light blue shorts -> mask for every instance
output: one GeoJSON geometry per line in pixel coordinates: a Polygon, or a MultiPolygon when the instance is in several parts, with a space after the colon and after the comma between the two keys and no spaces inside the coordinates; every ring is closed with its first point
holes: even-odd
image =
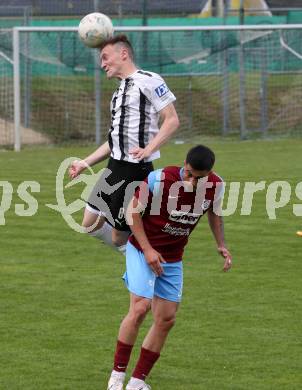
{"type": "Polygon", "coordinates": [[[147,263],[143,253],[139,251],[128,241],[126,249],[126,271],[123,277],[126,286],[130,292],[138,296],[151,299],[155,296],[174,302],[180,302],[182,297],[183,277],[183,271],[182,260],[174,263],[161,263],[164,270],[163,274],[157,277],[147,263]]]}

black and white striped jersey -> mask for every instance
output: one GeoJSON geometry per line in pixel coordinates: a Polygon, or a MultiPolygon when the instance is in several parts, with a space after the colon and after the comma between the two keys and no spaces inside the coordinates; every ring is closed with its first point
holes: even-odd
{"type": "MultiPolygon", "coordinates": [[[[110,107],[111,111],[111,126],[108,133],[108,139],[111,152],[111,157],[117,160],[122,160],[130,162],[137,163],[138,161],[132,158],[128,151],[137,146],[143,148],[155,137],[159,130],[159,114],[161,110],[176,99],[174,95],[169,89],[162,78],[156,73],[137,70],[136,72],[121,81],[119,87],[114,93],[112,98],[110,107]]],[[[143,161],[148,162],[160,157],[160,152],[156,151],[148,158],[143,161]]]]}

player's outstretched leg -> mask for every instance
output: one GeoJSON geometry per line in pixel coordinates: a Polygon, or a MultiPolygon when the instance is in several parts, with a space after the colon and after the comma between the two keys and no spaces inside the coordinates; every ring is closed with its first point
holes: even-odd
{"type": "MultiPolygon", "coordinates": [[[[83,218],[82,225],[86,229],[87,234],[98,239],[107,245],[117,250],[125,255],[125,243],[127,240],[127,238],[125,235],[121,237],[125,239],[123,243],[121,239],[116,239],[112,232],[116,230],[106,221],[104,216],[99,215],[99,213],[95,211],[88,207],[86,207],[83,218]]],[[[125,231],[120,233],[126,233],[125,231]]],[[[130,234],[127,232],[127,236],[130,234]]]]}

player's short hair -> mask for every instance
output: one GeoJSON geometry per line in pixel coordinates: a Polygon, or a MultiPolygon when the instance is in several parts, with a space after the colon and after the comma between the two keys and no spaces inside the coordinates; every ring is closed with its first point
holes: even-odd
{"type": "Polygon", "coordinates": [[[212,169],[215,162],[215,155],[213,151],[209,148],[203,145],[197,145],[189,150],[186,157],[186,163],[190,165],[193,169],[198,170],[204,170],[209,171],[212,169]]]}
{"type": "Polygon", "coordinates": [[[118,45],[118,46],[126,48],[132,61],[134,61],[134,51],[130,41],[129,40],[127,36],[123,34],[120,34],[102,41],[100,45],[98,47],[100,51],[104,49],[107,45],[118,45]]]}

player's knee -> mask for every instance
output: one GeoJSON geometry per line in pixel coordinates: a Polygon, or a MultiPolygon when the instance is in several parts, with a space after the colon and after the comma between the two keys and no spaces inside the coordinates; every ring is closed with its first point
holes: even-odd
{"type": "Polygon", "coordinates": [[[82,224],[81,224],[85,231],[88,233],[93,226],[93,220],[92,222],[90,218],[88,221],[88,219],[84,217],[82,221],[82,224]]]}
{"type": "Polygon", "coordinates": [[[82,222],[82,227],[85,229],[83,229],[85,233],[90,235],[94,236],[94,234],[98,229],[99,231],[99,227],[94,227],[93,225],[83,224],[82,222]]]}
{"type": "Polygon", "coordinates": [[[175,324],[176,318],[175,316],[170,316],[172,317],[159,317],[155,319],[156,326],[162,331],[166,332],[170,331],[175,324]]]}
{"type": "Polygon", "coordinates": [[[84,217],[81,224],[84,229],[84,233],[85,232],[88,234],[92,233],[98,230],[102,227],[104,223],[104,219],[97,216],[98,215],[92,216],[90,215],[89,217],[85,216],[84,217]]]}
{"type": "Polygon", "coordinates": [[[129,314],[134,325],[137,326],[141,325],[141,324],[144,320],[147,314],[150,309],[150,305],[147,303],[140,302],[140,303],[134,306],[129,314]]]}

